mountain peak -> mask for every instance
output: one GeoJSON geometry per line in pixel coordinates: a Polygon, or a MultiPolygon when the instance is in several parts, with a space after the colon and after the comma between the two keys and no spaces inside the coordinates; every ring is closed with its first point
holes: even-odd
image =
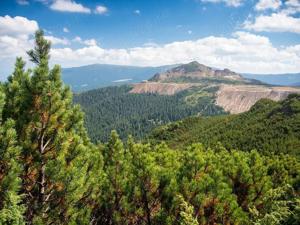
{"type": "Polygon", "coordinates": [[[228,69],[221,70],[219,69],[214,69],[210,67],[200,63],[196,61],[192,61],[192,62],[185,64],[181,65],[166,71],[167,72],[159,73],[155,74],[150,80],[151,81],[155,81],[159,82],[166,81],[173,81],[174,79],[183,78],[199,79],[204,78],[223,78],[233,80],[242,80],[243,78],[238,74],[228,69]]]}

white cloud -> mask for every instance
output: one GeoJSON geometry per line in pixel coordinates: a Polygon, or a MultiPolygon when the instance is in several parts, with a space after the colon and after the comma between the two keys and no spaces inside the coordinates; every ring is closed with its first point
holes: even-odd
{"type": "Polygon", "coordinates": [[[53,62],[60,64],[65,67],[85,65],[95,63],[102,63],[126,65],[154,66],[189,62],[193,59],[210,66],[222,68],[229,68],[238,72],[265,73],[275,73],[300,72],[300,45],[290,46],[283,48],[275,48],[267,37],[262,36],[240,31],[233,34],[232,38],[218,37],[212,36],[192,41],[173,42],[165,45],[148,45],[141,47],[126,49],[105,49],[95,45],[77,49],[65,48],[60,48],[52,49],[52,58],[53,62]]]}
{"type": "Polygon", "coordinates": [[[65,27],[63,28],[63,32],[68,33],[69,31],[69,29],[65,27]]]}
{"type": "Polygon", "coordinates": [[[91,13],[91,11],[89,8],[85,7],[81,4],[74,2],[76,1],[70,0],[54,0],[54,1],[50,6],[51,9],[57,11],[67,12],[84,13],[91,13]]]}
{"type": "Polygon", "coordinates": [[[255,5],[255,9],[259,11],[261,11],[269,9],[275,10],[279,8],[280,7],[282,3],[281,4],[281,0],[259,0],[259,2],[255,5]]]}
{"type": "Polygon", "coordinates": [[[142,14],[140,13],[142,12],[138,9],[134,10],[134,13],[138,15],[142,14]]]}
{"type": "Polygon", "coordinates": [[[52,45],[59,45],[57,44],[65,45],[69,45],[70,43],[70,41],[68,39],[64,38],[60,38],[52,36],[45,36],[46,39],[50,41],[52,45]]]}
{"type": "Polygon", "coordinates": [[[104,6],[100,5],[96,6],[96,7],[94,11],[95,14],[102,14],[100,15],[105,14],[108,12],[108,8],[104,6]]]}
{"type": "Polygon", "coordinates": [[[13,17],[8,16],[10,15],[3,16],[5,17],[0,16],[0,35],[6,35],[15,36],[26,35],[34,33],[38,28],[38,24],[36,21],[32,20],[28,20],[27,18],[19,16],[13,17]]]}
{"type": "Polygon", "coordinates": [[[244,28],[249,30],[258,31],[279,32],[285,32],[300,33],[300,18],[296,18],[285,14],[283,13],[273,13],[270,15],[261,15],[257,17],[256,17],[254,21],[251,21],[247,20],[244,24],[244,28]]]}
{"type": "Polygon", "coordinates": [[[26,0],[17,0],[17,3],[20,5],[29,5],[29,2],[26,0]]]}
{"type": "Polygon", "coordinates": [[[298,0],[287,0],[289,1],[285,1],[285,9],[284,9],[280,12],[288,15],[292,15],[300,12],[300,1],[298,0]]]}
{"type": "Polygon", "coordinates": [[[192,34],[193,32],[190,30],[188,30],[188,34],[192,34]]]}
{"type": "Polygon", "coordinates": [[[0,15],[0,50],[1,48],[0,55],[0,75],[4,78],[12,71],[14,64],[15,59],[18,55],[26,58],[26,51],[33,47],[33,35],[35,31],[39,28],[37,22],[33,20],[30,20],[24,17],[19,16],[13,17],[7,15],[3,17],[0,15]]]}
{"type": "Polygon", "coordinates": [[[224,3],[229,6],[236,7],[241,6],[244,1],[245,0],[200,0],[203,2],[218,3],[224,3]]]}
{"type": "Polygon", "coordinates": [[[95,39],[91,39],[83,40],[78,36],[76,36],[73,40],[73,42],[76,42],[84,45],[91,46],[95,46],[97,45],[97,41],[95,39]]]}
{"type": "Polygon", "coordinates": [[[83,43],[89,46],[96,46],[97,45],[97,41],[94,39],[87,39],[86,41],[85,39],[83,43]]]}
{"type": "MultiPolygon", "coordinates": [[[[246,32],[240,31],[235,33],[230,37],[221,37],[211,36],[199,39],[168,43],[163,45],[153,44],[149,44],[135,48],[107,49],[100,47],[94,39],[83,40],[79,37],[74,38],[68,47],[58,47],[54,46],[51,51],[51,64],[57,63],[65,67],[85,65],[95,63],[102,63],[126,65],[149,66],[154,66],[170,64],[183,63],[195,60],[210,66],[222,68],[228,68],[238,72],[261,73],[291,73],[300,71],[300,44],[283,47],[275,47],[267,37],[261,35],[257,35],[246,32]],[[72,43],[76,42],[85,46],[72,49],[72,43]]],[[[9,17],[9,24],[13,24],[12,28],[2,21],[4,17],[0,17],[0,74],[6,76],[12,71],[14,62],[16,56],[22,56],[26,59],[26,51],[33,47],[33,39],[32,35],[38,26],[37,22],[33,20],[13,18],[9,17]],[[24,21],[32,26],[31,33],[24,27],[24,21]],[[14,27],[19,27],[19,29],[13,28],[14,27]],[[11,22],[12,18],[14,22],[11,22]]],[[[58,41],[61,45],[67,39],[48,36],[48,39],[58,41]]]]}

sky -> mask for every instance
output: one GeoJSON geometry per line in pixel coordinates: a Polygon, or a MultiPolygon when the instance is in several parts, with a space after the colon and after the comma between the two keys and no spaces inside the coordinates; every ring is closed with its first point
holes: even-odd
{"type": "Polygon", "coordinates": [[[239,73],[293,73],[300,72],[300,0],[133,0],[0,0],[0,78],[6,78],[12,71],[16,56],[22,56],[27,61],[26,51],[32,48],[34,41],[34,32],[38,29],[43,29],[47,39],[52,42],[51,59],[51,64],[59,64],[63,67],[72,67],[97,63],[110,64],[144,66],[155,66],[190,62],[194,60],[209,66],[220,68],[228,68],[239,73]]]}

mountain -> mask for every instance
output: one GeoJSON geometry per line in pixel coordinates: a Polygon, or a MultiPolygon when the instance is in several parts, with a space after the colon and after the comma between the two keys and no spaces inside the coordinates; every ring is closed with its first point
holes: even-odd
{"type": "Polygon", "coordinates": [[[242,74],[242,76],[249,79],[253,79],[258,80],[267,84],[273,85],[288,86],[300,86],[300,73],[291,73],[289,74],[242,74]]]}
{"type": "Polygon", "coordinates": [[[108,140],[110,131],[114,129],[119,133],[121,138],[124,139],[130,134],[139,139],[144,138],[154,127],[195,115],[209,116],[229,113],[236,114],[248,111],[259,99],[266,98],[278,101],[285,99],[291,93],[300,93],[300,89],[293,87],[281,87],[266,85],[254,80],[244,78],[239,74],[226,69],[222,70],[218,69],[214,69],[195,62],[181,65],[153,75],[149,80],[134,84],[120,86],[102,88],[81,93],[74,96],[74,103],[80,104],[85,112],[86,118],[85,122],[89,135],[93,142],[101,141],[104,142],[108,140]]]}
{"type": "Polygon", "coordinates": [[[141,81],[149,79],[152,75],[158,72],[162,72],[175,66],[170,65],[157,67],[147,67],[125,66],[118,65],[98,64],[69,68],[62,68],[62,78],[65,83],[71,86],[72,90],[75,92],[80,92],[102,87],[117,85],[127,83],[141,82],[141,81]]]}
{"type": "MultiPolygon", "coordinates": [[[[149,73],[154,70],[161,70],[162,72],[156,73],[147,81],[128,85],[102,88],[81,93],[74,96],[74,103],[80,104],[85,112],[86,116],[85,122],[89,135],[94,142],[100,141],[104,142],[108,140],[110,131],[114,129],[119,133],[121,138],[124,139],[131,133],[135,138],[140,139],[144,138],[155,126],[161,125],[195,115],[209,116],[229,113],[236,114],[248,111],[259,99],[266,98],[278,101],[285,99],[291,93],[300,93],[300,89],[293,87],[282,87],[266,85],[256,80],[245,78],[239,74],[227,69],[215,69],[204,65],[194,61],[190,63],[177,66],[172,68],[162,67],[153,67],[149,68],[116,66],[106,65],[96,65],[79,68],[88,72],[88,70],[94,71],[88,77],[86,82],[90,81],[90,76],[102,82],[104,77],[108,80],[118,79],[124,81],[124,72],[139,74],[137,79],[141,79],[141,74],[149,73]],[[100,76],[96,74],[97,68],[102,68],[103,74],[111,74],[114,70],[117,75],[109,76],[100,76]]],[[[98,83],[95,82],[85,88],[89,88],[98,83]]],[[[83,87],[74,90],[81,91],[83,87]]]]}
{"type": "Polygon", "coordinates": [[[166,95],[171,95],[184,90],[189,89],[193,87],[202,87],[217,86],[223,84],[232,84],[236,85],[247,84],[247,85],[251,84],[262,85],[262,83],[253,79],[244,78],[239,74],[232,71],[228,69],[216,69],[206,66],[195,61],[194,61],[187,64],[183,64],[160,73],[156,73],[153,77],[146,81],[136,84],[134,84],[134,88],[132,89],[131,93],[156,93],[166,95]]]}
{"type": "Polygon", "coordinates": [[[173,82],[178,83],[182,82],[189,83],[205,82],[214,83],[246,83],[259,84],[264,83],[274,85],[296,86],[300,86],[300,74],[272,74],[268,75],[252,74],[239,74],[228,69],[217,69],[203,65],[195,61],[187,64],[183,64],[178,66],[174,65],[170,65],[155,67],[147,67],[127,66],[103,64],[96,64],[78,67],[66,68],[62,68],[62,78],[65,83],[71,86],[74,92],[80,92],[102,87],[141,82],[148,79],[152,82],[173,82]]]}
{"type": "Polygon", "coordinates": [[[172,95],[182,91],[190,89],[194,87],[202,88],[205,87],[216,87],[217,90],[214,95],[215,99],[215,104],[225,109],[225,111],[232,113],[240,113],[246,111],[261,98],[266,98],[274,100],[282,100],[292,93],[300,93],[300,89],[291,87],[273,87],[256,80],[255,79],[245,78],[243,76],[228,69],[216,69],[206,66],[195,61],[175,67],[164,72],[155,74],[149,81],[136,84],[134,84],[134,88],[129,92],[138,94],[145,93],[157,93],[163,95],[172,95]]]}
{"type": "Polygon", "coordinates": [[[149,81],[162,82],[181,82],[185,81],[196,82],[206,78],[219,79],[226,79],[232,81],[242,82],[246,82],[246,79],[245,79],[240,75],[228,69],[221,70],[219,69],[214,69],[212,68],[199,63],[196,61],[194,61],[187,64],[180,65],[174,68],[170,69],[165,72],[155,74],[149,81]]]}
{"type": "Polygon", "coordinates": [[[148,138],[156,143],[162,141],[167,143],[170,147],[177,148],[183,148],[193,143],[202,143],[206,147],[215,147],[221,142],[226,149],[241,149],[248,150],[257,149],[265,154],[276,153],[288,153],[300,156],[300,95],[292,94],[284,100],[277,102],[267,99],[261,99],[247,112],[236,115],[227,115],[211,117],[192,117],[160,127],[154,130],[148,138]]]}
{"type": "Polygon", "coordinates": [[[295,86],[300,87],[300,82],[295,83],[291,84],[291,86],[295,86]]]}

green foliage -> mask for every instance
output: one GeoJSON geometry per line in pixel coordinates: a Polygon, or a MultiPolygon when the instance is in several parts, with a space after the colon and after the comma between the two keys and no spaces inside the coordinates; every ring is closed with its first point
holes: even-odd
{"type": "Polygon", "coordinates": [[[225,113],[222,109],[213,104],[214,97],[211,90],[207,89],[206,92],[210,94],[202,98],[193,99],[192,104],[185,99],[194,93],[194,90],[184,91],[172,96],[168,96],[155,94],[132,94],[128,93],[132,87],[126,86],[112,87],[99,89],[75,95],[74,102],[81,105],[86,115],[86,126],[91,140],[95,142],[99,141],[106,142],[109,137],[110,130],[117,130],[120,136],[123,140],[130,134],[138,139],[142,138],[156,126],[197,114],[206,115],[216,115],[225,113]]]}
{"type": "Polygon", "coordinates": [[[151,134],[149,138],[153,140],[154,143],[164,141],[172,147],[181,148],[197,142],[203,143],[207,147],[214,147],[221,143],[228,149],[242,149],[248,151],[255,149],[264,154],[278,153],[288,153],[299,156],[300,152],[300,110],[299,112],[300,99],[300,95],[290,95],[286,100],[279,102],[263,99],[259,101],[247,112],[236,115],[231,115],[212,117],[193,117],[157,128],[151,134]]]}
{"type": "Polygon", "coordinates": [[[25,219],[28,224],[74,223],[73,222],[84,224],[89,222],[91,209],[82,206],[92,199],[96,190],[93,186],[100,181],[102,176],[102,157],[95,147],[90,143],[83,125],[83,115],[79,107],[72,104],[72,92],[62,82],[60,76],[60,67],[56,65],[51,70],[48,65],[50,46],[50,42],[43,38],[43,31],[37,31],[35,38],[35,48],[27,53],[36,66],[32,71],[24,72],[25,63],[18,57],[14,72],[5,85],[6,98],[5,107],[3,111],[3,121],[9,121],[11,117],[16,123],[17,144],[22,148],[20,155],[23,164],[22,177],[22,188],[20,192],[24,197],[23,202],[26,207],[25,219]]]}
{"type": "MultiPolygon", "coordinates": [[[[266,194],[264,198],[265,206],[261,211],[257,210],[257,208],[250,209],[250,213],[251,213],[254,219],[253,220],[255,225],[276,225],[281,224],[291,216],[293,212],[292,213],[289,206],[292,202],[291,201],[286,199],[286,195],[288,194],[288,186],[284,187],[282,187],[275,189],[273,189],[269,190],[266,194]]],[[[295,200],[295,205],[297,202],[297,200],[295,200]]]]}
{"type": "Polygon", "coordinates": [[[286,155],[281,157],[273,156],[262,156],[257,151],[245,152],[236,150],[228,152],[223,146],[213,149],[208,149],[199,144],[195,144],[186,149],[174,150],[163,144],[154,146],[148,144],[134,143],[131,137],[125,146],[113,131],[110,141],[104,146],[99,146],[106,162],[104,169],[107,177],[102,196],[94,211],[96,224],[236,224],[296,224],[300,221],[296,216],[299,208],[298,204],[299,192],[297,192],[297,181],[293,179],[294,174],[299,174],[299,170],[292,173],[288,172],[294,168],[298,168],[300,164],[296,158],[286,155]],[[286,165],[284,157],[289,157],[294,160],[295,165],[286,165]],[[285,174],[286,179],[272,179],[279,174],[285,174]],[[279,162],[285,165],[283,169],[273,165],[279,162]]]}
{"type": "Polygon", "coordinates": [[[25,208],[21,203],[22,197],[19,193],[21,187],[21,183],[20,174],[22,168],[20,162],[20,148],[16,144],[16,133],[14,129],[14,122],[10,119],[3,123],[1,116],[2,112],[2,108],[4,104],[4,95],[2,91],[2,85],[0,88],[0,224],[14,224],[18,225],[25,224],[23,217],[23,215],[25,208]]]}
{"type": "Polygon", "coordinates": [[[185,201],[182,196],[179,195],[178,197],[180,202],[181,211],[180,214],[181,220],[180,225],[198,225],[198,221],[194,218],[193,219],[194,208],[185,201]]]}

